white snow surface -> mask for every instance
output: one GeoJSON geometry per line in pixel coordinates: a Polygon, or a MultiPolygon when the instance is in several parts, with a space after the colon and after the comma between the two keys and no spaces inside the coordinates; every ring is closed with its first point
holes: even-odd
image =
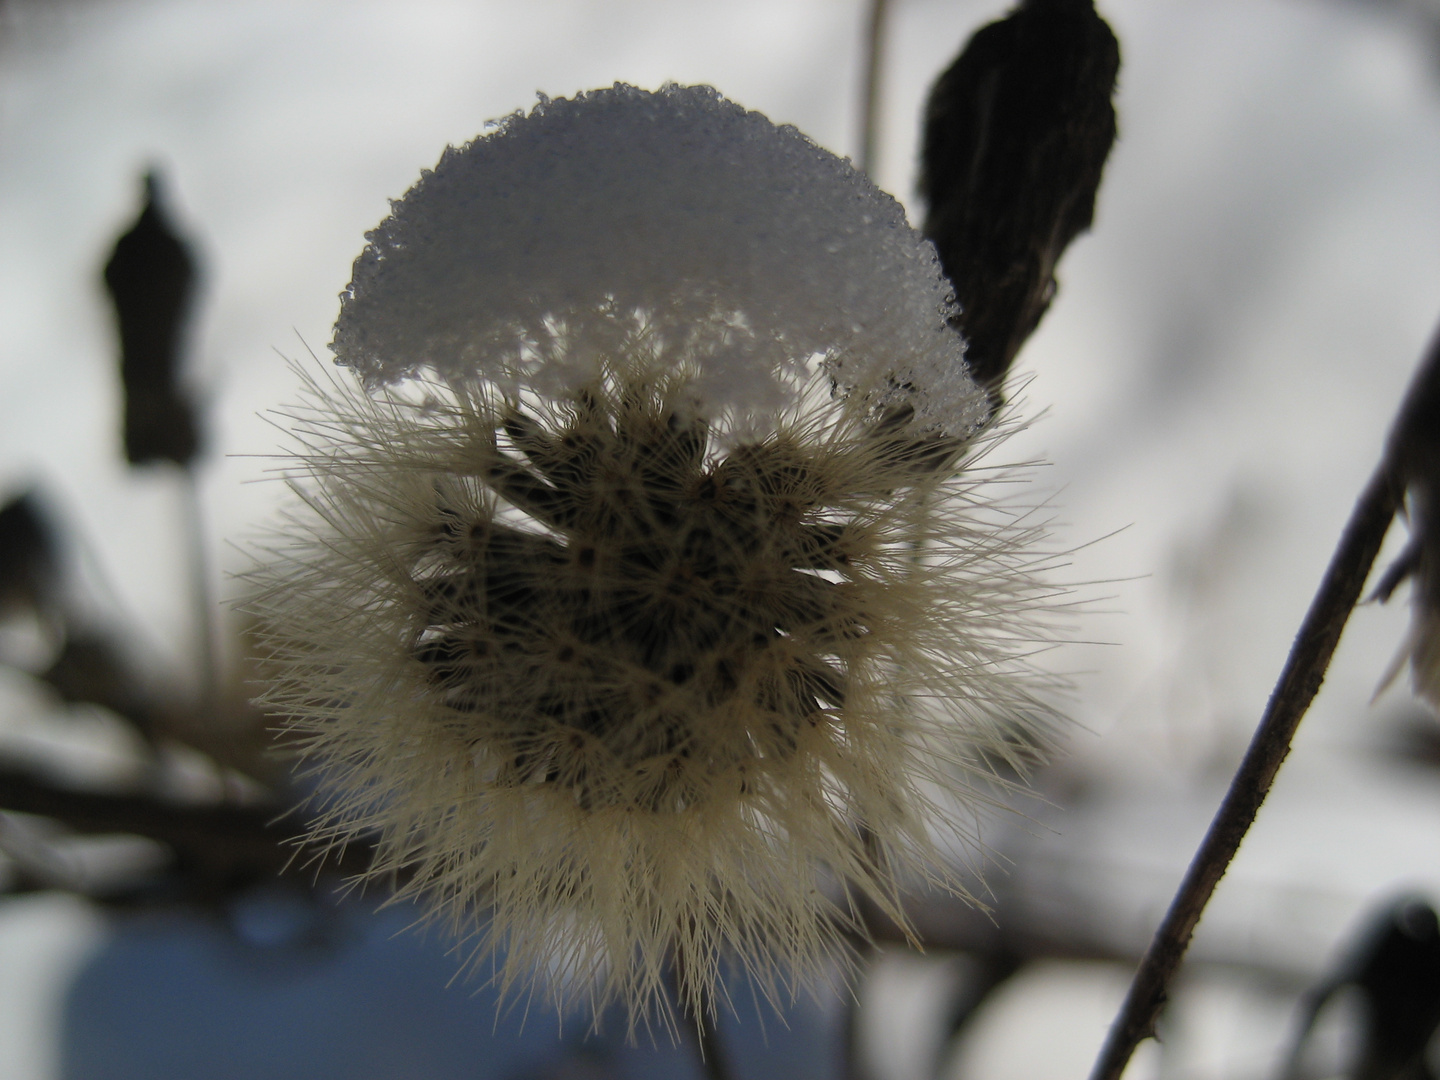
{"type": "Polygon", "coordinates": [[[909,227],[901,205],[840,158],[795,129],[745,109],[709,87],[669,84],[654,92],[618,83],[613,87],[540,102],[528,115],[516,112],[459,149],[450,146],[368,236],[343,299],[331,350],[373,386],[426,372],[460,384],[480,377],[560,394],[592,379],[598,357],[618,350],[639,319],[653,339],[698,363],[702,407],[765,413],[789,406],[814,371],[808,361],[819,355],[842,390],[913,405],[925,426],[962,435],[985,417],[985,397],[965,373],[962,340],[945,325],[953,306],[932,246],[909,227]]]}

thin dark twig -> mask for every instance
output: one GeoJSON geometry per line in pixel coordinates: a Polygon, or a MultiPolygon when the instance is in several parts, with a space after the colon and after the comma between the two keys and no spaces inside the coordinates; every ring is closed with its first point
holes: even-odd
{"type": "Polygon", "coordinates": [[[674,1002],[681,1026],[695,1045],[705,1077],[709,1080],[734,1080],[728,1057],[717,1029],[718,1012],[714,1005],[713,988],[701,985],[698,1003],[689,986],[690,969],[685,959],[683,946],[677,942],[672,955],[672,967],[674,1002]]]}
{"type": "Polygon", "coordinates": [[[203,504],[195,462],[185,465],[183,495],[187,517],[186,525],[190,548],[191,600],[193,607],[200,673],[200,699],[203,707],[211,707],[216,702],[220,677],[220,648],[216,614],[216,602],[210,579],[210,566],[203,504]]]}
{"type": "Polygon", "coordinates": [[[860,145],[857,160],[858,169],[872,177],[876,161],[887,8],[889,0],[870,0],[865,43],[866,48],[862,89],[860,145]]]}
{"type": "Polygon", "coordinates": [[[1218,811],[1138,969],[1092,1073],[1091,1080],[1118,1080],[1138,1043],[1155,1033],[1155,1024],[1167,998],[1167,987],[1179,966],[1204,909],[1259,810],[1289,749],[1298,725],[1320,687],[1347,620],[1359,597],[1401,499],[1388,458],[1375,472],[1357,502],[1299,632],[1255,734],[1218,811]]]}
{"type": "Polygon", "coordinates": [[[841,1048],[842,1058],[840,1074],[841,1080],[870,1080],[871,1072],[868,1064],[862,1027],[861,1005],[856,989],[864,980],[876,957],[877,951],[875,941],[867,937],[855,943],[856,962],[859,967],[855,982],[848,990],[843,1006],[841,1033],[841,1048]]]}
{"type": "Polygon", "coordinates": [[[720,1041],[712,1017],[703,1013],[693,1019],[701,1053],[703,1069],[708,1080],[733,1080],[726,1053],[720,1041]]]}

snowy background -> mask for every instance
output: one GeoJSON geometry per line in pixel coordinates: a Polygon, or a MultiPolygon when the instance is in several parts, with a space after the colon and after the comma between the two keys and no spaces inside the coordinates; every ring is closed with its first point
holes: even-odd
{"type": "MultiPolygon", "coordinates": [[[[1062,262],[1060,297],[1021,359],[1032,426],[1011,443],[1013,457],[1049,460],[1040,478],[1077,553],[1073,575],[1105,600],[1059,665],[1082,672],[1074,713],[1083,726],[1032,822],[997,830],[992,841],[1010,861],[991,880],[1016,923],[1062,931],[1088,955],[1124,957],[1142,949],[1240,753],[1440,308],[1440,8],[1343,0],[1107,0],[1101,7],[1121,39],[1120,140],[1107,169],[1094,228],[1062,262]]],[[[237,550],[277,502],[276,484],[254,483],[278,440],[262,414],[295,396],[286,358],[322,352],[362,236],[445,146],[534,101],[608,83],[703,82],[844,154],[856,151],[865,6],[853,0],[502,2],[11,0],[0,10],[0,499],[38,483],[52,513],[85,538],[84,574],[106,585],[107,613],[139,627],[135,643],[158,678],[178,678],[194,662],[177,476],[122,465],[114,339],[99,268],[139,207],[141,172],[161,168],[176,216],[205,259],[191,375],[208,403],[213,453],[201,474],[217,591],[233,596],[237,550]]],[[[553,1022],[494,1037],[494,1003],[449,979],[443,944],[400,934],[405,918],[338,909],[314,950],[289,949],[284,896],[260,896],[221,917],[115,919],[49,894],[0,901],[0,1080],[144,1077],[498,1077],[678,1075],[680,1058],[596,1044],[558,1070],[553,1022]]],[[[1400,683],[1371,701],[1406,629],[1405,603],[1361,608],[1270,801],[1203,923],[1162,1054],[1149,1047],[1129,1076],[1242,1078],[1270,1075],[1298,990],[1325,970],[1366,909],[1407,889],[1440,899],[1440,774],[1409,749],[1436,730],[1400,683]]],[[[954,1049],[949,1074],[982,1080],[1082,1077],[1128,979],[1121,961],[1057,958],[1027,967],[989,1001],[954,1049]]],[[[1005,8],[977,0],[892,0],[877,181],[911,207],[918,114],[927,87],[973,29],[1005,8]]],[[[862,987],[861,1031],[876,1080],[922,1077],[946,993],[966,978],[964,958],[894,956],[862,987]]],[[[0,750],[62,758],[99,774],[128,751],[118,726],[94,714],[63,714],[26,678],[0,677],[0,750]]],[[[836,1041],[834,1001],[821,1000],[759,1042],[754,1017],[740,1019],[750,1075],[833,1076],[833,1060],[803,1049],[836,1041]]]]}

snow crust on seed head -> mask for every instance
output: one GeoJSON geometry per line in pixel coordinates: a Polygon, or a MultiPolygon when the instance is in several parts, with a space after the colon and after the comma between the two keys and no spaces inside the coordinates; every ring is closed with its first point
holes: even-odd
{"type": "Polygon", "coordinates": [[[986,418],[987,398],[966,373],[963,339],[946,324],[955,307],[931,245],[910,228],[899,204],[851,166],[789,126],[778,126],[707,87],[666,86],[655,92],[620,84],[567,99],[544,99],[528,115],[517,112],[460,149],[450,147],[368,236],[342,301],[331,350],[373,388],[425,373],[459,387],[478,380],[559,395],[592,381],[599,362],[642,324],[668,352],[690,356],[700,411],[755,417],[792,407],[819,370],[843,393],[882,408],[908,404],[919,427],[955,436],[968,435],[986,418]]]}

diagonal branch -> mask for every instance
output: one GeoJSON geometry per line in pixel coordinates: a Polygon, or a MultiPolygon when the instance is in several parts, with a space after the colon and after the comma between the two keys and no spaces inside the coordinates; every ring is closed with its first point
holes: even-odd
{"type": "Polygon", "coordinates": [[[1387,458],[1375,472],[1357,502],[1299,632],[1255,734],[1218,811],[1138,969],[1091,1076],[1091,1080],[1119,1080],[1138,1042],[1154,1035],[1156,1021],[1167,999],[1167,988],[1179,966],[1204,909],[1242,842],[1290,749],[1297,727],[1320,687],[1349,615],[1355,606],[1393,518],[1400,505],[1401,492],[1387,458]]]}

